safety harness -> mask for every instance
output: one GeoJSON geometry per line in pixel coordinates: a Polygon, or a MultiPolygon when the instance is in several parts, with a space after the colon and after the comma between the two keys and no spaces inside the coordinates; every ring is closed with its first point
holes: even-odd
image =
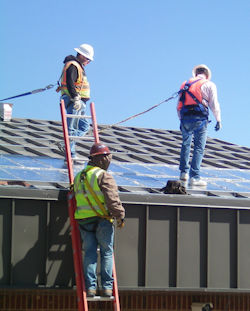
{"type": "Polygon", "coordinates": [[[57,86],[56,92],[57,92],[61,91],[61,95],[66,95],[70,96],[70,94],[67,87],[67,69],[72,65],[74,65],[77,69],[78,75],[77,79],[74,83],[74,86],[76,91],[81,98],[90,98],[90,88],[89,83],[85,74],[85,72],[81,65],[76,61],[75,60],[71,60],[71,61],[66,62],[62,71],[62,73],[57,83],[58,83],[58,88],[57,86]]]}
{"type": "Polygon", "coordinates": [[[191,115],[198,116],[206,117],[207,120],[208,118],[209,112],[207,107],[189,90],[191,86],[201,80],[203,79],[198,79],[196,80],[191,82],[187,81],[182,89],[179,91],[181,95],[180,98],[180,102],[182,103],[182,107],[180,111],[181,117],[182,118],[185,116],[191,115]],[[188,94],[193,100],[196,104],[192,105],[187,105],[185,104],[186,100],[186,94],[188,94]]]}
{"type": "MultiPolygon", "coordinates": [[[[84,196],[90,207],[96,215],[97,216],[108,220],[111,222],[113,222],[113,218],[109,215],[107,210],[99,199],[95,192],[92,188],[87,178],[87,172],[88,172],[96,167],[91,167],[86,170],[83,170],[80,177],[79,182],[81,185],[81,191],[84,196]],[[87,192],[86,193],[85,187],[86,187],[100,209],[102,211],[103,215],[99,213],[91,203],[90,199],[87,192]]],[[[78,190],[79,185],[78,183],[77,188],[78,190]]]]}

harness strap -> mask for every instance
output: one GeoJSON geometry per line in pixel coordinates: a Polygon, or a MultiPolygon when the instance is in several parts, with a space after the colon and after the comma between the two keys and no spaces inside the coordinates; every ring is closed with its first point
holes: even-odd
{"type": "Polygon", "coordinates": [[[192,97],[192,98],[197,104],[201,104],[203,103],[199,101],[195,95],[188,90],[185,91],[192,97]]]}
{"type": "MultiPolygon", "coordinates": [[[[84,177],[83,181],[87,188],[90,193],[97,204],[104,215],[101,215],[94,207],[91,203],[87,194],[83,186],[82,192],[92,210],[94,211],[97,216],[103,218],[107,219],[111,221],[112,217],[108,215],[108,213],[102,203],[97,196],[86,177],[86,173],[90,170],[94,168],[92,167],[87,170],[82,172],[81,177],[84,177]]],[[[81,181],[81,178],[80,179],[81,181]]]]}
{"type": "Polygon", "coordinates": [[[190,82],[186,82],[185,85],[186,86],[188,86],[188,90],[190,86],[203,79],[200,78],[198,79],[194,81],[189,83],[190,82]]]}
{"type": "MultiPolygon", "coordinates": [[[[188,90],[186,91],[198,105],[202,105],[207,111],[208,109],[208,108],[204,103],[199,101],[195,96],[195,95],[188,90]]],[[[188,106],[184,104],[184,101],[183,104],[184,106],[188,106]]]]}
{"type": "MultiPolygon", "coordinates": [[[[182,92],[187,92],[197,104],[202,104],[196,97],[194,94],[189,91],[190,86],[191,86],[201,80],[202,79],[198,79],[194,81],[189,83],[190,82],[186,82],[182,90],[182,92]]],[[[185,98],[184,95],[182,100],[184,107],[185,105],[185,98]]]]}
{"type": "Polygon", "coordinates": [[[189,90],[190,86],[199,81],[202,80],[201,78],[191,82],[186,82],[184,86],[180,91],[181,95],[180,100],[182,102],[182,106],[181,111],[182,116],[188,114],[192,110],[194,114],[200,113],[205,116],[206,116],[207,119],[208,113],[208,107],[201,101],[191,92],[189,90]],[[185,102],[185,93],[187,93],[193,100],[196,104],[197,105],[186,105],[185,102]]]}
{"type": "Polygon", "coordinates": [[[89,182],[86,178],[84,181],[89,191],[99,207],[103,213],[103,214],[107,216],[108,215],[107,211],[100,200],[99,199],[89,183],[89,182]]]}

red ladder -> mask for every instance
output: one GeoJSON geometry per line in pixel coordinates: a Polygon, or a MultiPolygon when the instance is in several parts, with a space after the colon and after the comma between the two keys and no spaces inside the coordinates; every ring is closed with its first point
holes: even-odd
{"type": "MultiPolygon", "coordinates": [[[[68,195],[68,211],[70,219],[72,245],[74,266],[76,285],[77,289],[78,309],[80,311],[88,311],[88,301],[113,301],[113,310],[120,311],[120,306],[116,272],[114,256],[113,254],[113,276],[114,280],[113,285],[113,296],[109,298],[97,296],[90,298],[86,296],[86,290],[85,286],[83,266],[82,261],[82,251],[80,234],[78,224],[74,217],[74,213],[76,208],[76,203],[74,193],[70,188],[68,195]]],[[[94,137],[96,143],[99,143],[99,138],[95,112],[94,103],[90,103],[91,117],[81,115],[77,116],[65,113],[65,108],[64,101],[61,99],[60,104],[64,141],[65,147],[67,164],[69,179],[70,186],[73,185],[74,179],[74,175],[73,171],[71,154],[70,149],[69,138],[67,124],[67,118],[91,118],[92,120],[93,133],[94,137]]]]}

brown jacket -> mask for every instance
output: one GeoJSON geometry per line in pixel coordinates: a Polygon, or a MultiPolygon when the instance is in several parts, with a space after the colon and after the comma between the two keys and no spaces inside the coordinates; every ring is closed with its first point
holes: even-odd
{"type": "Polygon", "coordinates": [[[107,159],[109,157],[95,157],[89,161],[88,165],[95,166],[99,167],[105,170],[98,178],[98,184],[104,196],[106,205],[110,213],[110,215],[117,219],[124,219],[125,217],[125,210],[120,200],[118,192],[118,188],[114,179],[113,176],[106,171],[111,159],[107,159]],[[109,163],[103,163],[103,161],[107,161],[109,160],[109,163]]]}

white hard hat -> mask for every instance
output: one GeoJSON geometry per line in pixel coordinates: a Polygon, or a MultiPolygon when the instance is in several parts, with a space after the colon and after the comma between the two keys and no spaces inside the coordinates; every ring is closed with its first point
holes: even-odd
{"type": "Polygon", "coordinates": [[[83,44],[78,48],[74,48],[74,50],[78,52],[80,54],[84,56],[92,61],[93,61],[94,51],[93,47],[91,45],[87,44],[83,44]]]}
{"type": "Polygon", "coordinates": [[[200,65],[195,66],[192,71],[193,78],[194,76],[195,78],[197,74],[196,73],[197,69],[201,68],[202,69],[206,69],[208,73],[207,79],[210,80],[211,78],[211,72],[209,68],[204,64],[200,64],[200,65]]]}

